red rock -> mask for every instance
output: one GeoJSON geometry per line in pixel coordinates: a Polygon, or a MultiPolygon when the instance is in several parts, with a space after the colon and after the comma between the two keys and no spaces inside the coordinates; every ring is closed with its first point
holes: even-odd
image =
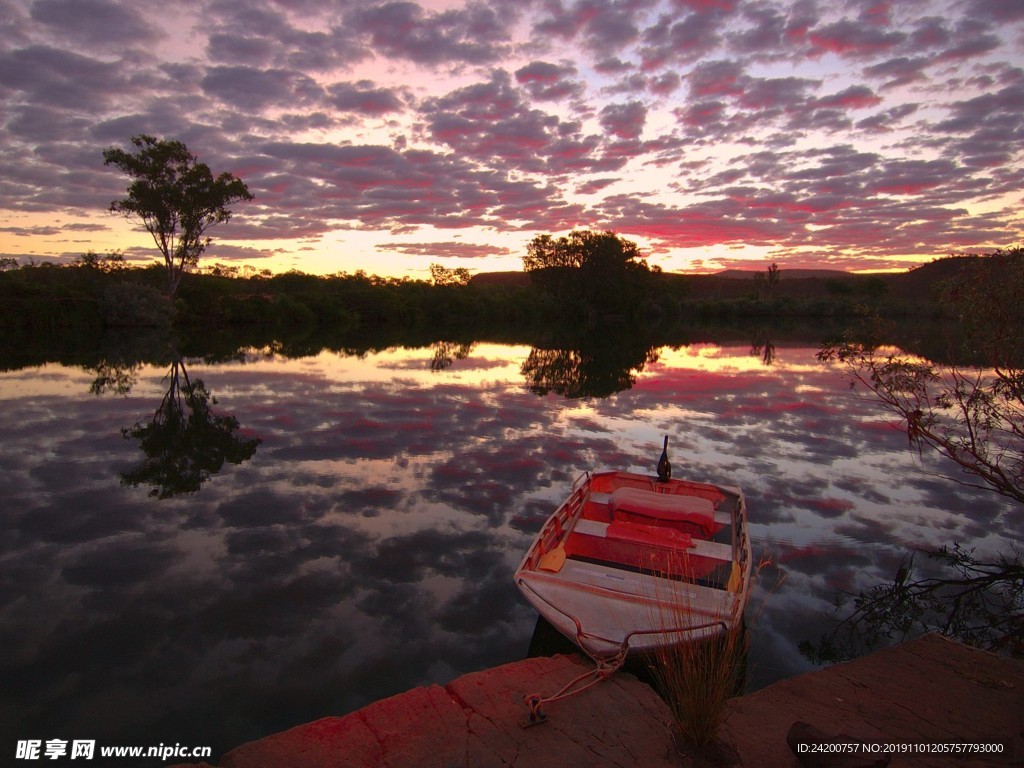
{"type": "Polygon", "coordinates": [[[994,756],[893,755],[890,768],[941,768],[966,765],[976,768],[1024,765],[1024,662],[1000,657],[931,635],[845,664],[786,680],[729,702],[729,716],[712,755],[679,756],[675,750],[667,707],[648,686],[622,671],[574,697],[545,705],[546,723],[525,729],[528,711],[522,700],[530,692],[548,696],[591,667],[575,657],[534,658],[463,676],[448,685],[420,688],[370,705],[347,716],[326,718],[246,744],[224,755],[220,768],[362,768],[367,766],[462,768],[575,768],[579,766],[675,768],[709,762],[769,768],[799,766],[786,740],[793,722],[805,721],[818,734],[856,734],[857,739],[908,743],[1005,742],[1005,752],[994,756]]]}
{"type": "Polygon", "coordinates": [[[463,676],[445,687],[433,685],[381,700],[347,716],[321,719],[244,745],[224,755],[220,768],[351,768],[386,765],[390,768],[477,768],[544,765],[552,768],[583,765],[675,767],[667,708],[648,686],[622,672],[576,696],[544,706],[548,721],[535,727],[524,728],[529,713],[523,699],[528,693],[551,694],[592,667],[575,657],[559,656],[550,658],[534,658],[463,676]]]}

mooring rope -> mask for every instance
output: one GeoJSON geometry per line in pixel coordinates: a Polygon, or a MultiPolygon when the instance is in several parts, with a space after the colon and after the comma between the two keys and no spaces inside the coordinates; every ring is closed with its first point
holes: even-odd
{"type": "Polygon", "coordinates": [[[624,665],[628,654],[628,642],[626,642],[615,656],[608,658],[591,658],[595,663],[595,668],[587,671],[573,679],[553,695],[544,697],[536,693],[529,694],[524,697],[524,703],[530,708],[529,717],[531,724],[540,723],[547,719],[541,708],[544,705],[568,698],[584,691],[611,676],[624,665]],[[588,677],[594,678],[583,685],[578,685],[588,677]]]}

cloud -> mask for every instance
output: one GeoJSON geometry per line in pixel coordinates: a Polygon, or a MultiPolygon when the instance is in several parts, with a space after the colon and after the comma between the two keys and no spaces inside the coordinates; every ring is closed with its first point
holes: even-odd
{"type": "Polygon", "coordinates": [[[372,116],[379,116],[392,112],[397,112],[403,109],[405,101],[396,90],[376,87],[371,81],[364,80],[354,83],[338,82],[327,87],[327,102],[336,109],[372,116]]]}
{"type": "Polygon", "coordinates": [[[483,244],[478,244],[455,241],[446,242],[410,243],[391,242],[381,243],[375,246],[378,250],[396,252],[411,255],[429,256],[435,258],[466,258],[475,259],[498,255],[507,255],[511,253],[511,249],[483,244]]]}
{"type": "Polygon", "coordinates": [[[161,37],[159,28],[144,17],[133,4],[120,3],[113,0],[36,0],[31,6],[31,18],[77,47],[88,48],[115,46],[120,47],[127,41],[139,46],[155,43],[161,37]]]}
{"type": "MultiPolygon", "coordinates": [[[[123,189],[122,180],[101,164],[99,150],[141,132],[181,139],[211,167],[241,174],[258,197],[213,237],[236,242],[320,238],[281,250],[254,248],[263,262],[293,266],[314,253],[321,268],[362,269],[398,231],[416,242],[448,242],[450,229],[474,230],[473,242],[494,238],[496,259],[525,233],[556,232],[593,223],[610,213],[626,237],[655,232],[651,219],[693,221],[701,236],[689,238],[725,255],[749,232],[759,245],[774,237],[777,260],[827,253],[861,255],[865,267],[943,253],[969,242],[978,251],[1018,240],[1024,227],[1009,202],[1020,176],[1019,131],[1021,14],[1013,4],[975,0],[957,4],[928,0],[908,4],[826,1],[547,0],[514,4],[366,0],[350,3],[215,0],[174,5],[173,14],[146,14],[119,0],[6,0],[0,18],[4,44],[0,52],[0,154],[6,170],[0,209],[9,213],[95,217],[105,228],[108,202],[123,189]],[[829,190],[797,181],[808,163],[804,149],[844,145],[878,157],[878,167],[928,158],[953,161],[952,179],[898,195],[910,206],[904,214],[867,178],[835,178],[829,190]],[[900,234],[868,248],[857,226],[892,214],[900,234]],[[718,243],[704,224],[711,215],[729,215],[718,243]],[[831,214],[823,225],[795,215],[801,205],[831,214]],[[758,201],[748,212],[730,208],[737,199],[758,201]],[[642,209],[635,231],[625,213],[642,209]],[[339,237],[352,247],[327,252],[339,237]]],[[[670,269],[686,267],[688,257],[668,239],[650,242],[670,269]]],[[[27,239],[10,231],[2,250],[30,255],[27,239]]],[[[109,251],[110,227],[85,246],[109,251]]]]}
{"type": "Polygon", "coordinates": [[[543,4],[544,13],[533,25],[534,34],[542,37],[553,36],[560,39],[569,40],[579,37],[587,49],[604,54],[618,50],[637,39],[640,31],[635,14],[636,9],[651,5],[651,3],[632,0],[558,0],[543,4]]]}
{"type": "Polygon", "coordinates": [[[345,22],[368,37],[370,44],[377,55],[406,58],[416,63],[436,66],[448,63],[488,64],[497,61],[508,48],[507,25],[515,15],[510,5],[501,8],[484,4],[469,4],[465,8],[427,14],[416,2],[388,2],[380,5],[369,5],[346,14],[345,22]]]}
{"type": "Polygon", "coordinates": [[[526,88],[531,97],[543,101],[557,101],[565,98],[581,96],[585,87],[574,79],[579,73],[573,64],[558,65],[543,61],[534,61],[515,71],[516,81],[526,88]]]}
{"type": "Polygon", "coordinates": [[[678,20],[669,15],[663,15],[643,32],[639,49],[642,58],[641,67],[646,70],[658,69],[675,64],[689,64],[712,51],[721,43],[721,26],[718,6],[711,4],[678,20]]]}
{"type": "Polygon", "coordinates": [[[207,94],[231,106],[248,111],[259,111],[268,107],[302,105],[314,102],[322,98],[322,90],[312,79],[298,72],[276,69],[262,69],[244,66],[219,66],[209,68],[200,85],[207,94]]]}
{"type": "Polygon", "coordinates": [[[622,167],[621,160],[600,155],[601,138],[583,134],[579,122],[566,122],[550,112],[531,107],[525,100],[522,93],[513,87],[509,74],[503,70],[494,70],[489,81],[458,89],[442,96],[424,101],[420,109],[431,137],[455,150],[460,156],[503,167],[536,173],[598,172],[622,167]]]}
{"type": "Polygon", "coordinates": [[[624,140],[639,138],[643,131],[647,115],[647,108],[640,102],[635,101],[623,104],[611,104],[603,108],[600,114],[600,121],[603,128],[612,135],[624,140]]]}
{"type": "Polygon", "coordinates": [[[267,64],[273,60],[274,47],[273,43],[265,38],[228,33],[215,33],[210,35],[207,45],[207,51],[212,61],[251,66],[258,66],[267,64]]]}
{"type": "Polygon", "coordinates": [[[819,56],[825,53],[834,53],[843,57],[862,58],[886,53],[905,41],[908,36],[904,32],[887,30],[875,25],[866,25],[861,22],[850,19],[843,20],[817,27],[809,31],[810,55],[819,56]]]}
{"type": "Polygon", "coordinates": [[[0,80],[6,89],[19,93],[32,104],[38,106],[45,105],[64,110],[72,108],[95,114],[103,107],[111,104],[118,96],[118,87],[123,81],[123,72],[116,64],[51,46],[36,45],[0,53],[0,80]]]}

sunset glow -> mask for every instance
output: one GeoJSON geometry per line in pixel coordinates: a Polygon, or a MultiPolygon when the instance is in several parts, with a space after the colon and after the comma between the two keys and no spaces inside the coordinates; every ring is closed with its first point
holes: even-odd
{"type": "Polygon", "coordinates": [[[324,274],[340,271],[426,278],[431,262],[478,271],[519,270],[526,244],[534,235],[583,228],[611,229],[639,243],[650,262],[670,271],[815,267],[864,271],[901,269],[953,252],[985,252],[1021,242],[1024,114],[1024,4],[1002,0],[719,0],[528,0],[503,4],[461,0],[244,0],[132,3],[122,0],[1,0],[0,84],[3,184],[0,188],[0,256],[67,264],[86,251],[122,250],[136,263],[156,257],[149,235],[107,211],[127,182],[102,162],[102,150],[142,133],[181,140],[216,172],[228,170],[246,181],[256,201],[236,205],[234,219],[217,229],[205,262],[324,274]]]}

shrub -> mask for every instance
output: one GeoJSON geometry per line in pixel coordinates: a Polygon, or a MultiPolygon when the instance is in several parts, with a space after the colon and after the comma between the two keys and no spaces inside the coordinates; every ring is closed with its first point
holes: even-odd
{"type": "Polygon", "coordinates": [[[174,312],[170,300],[158,290],[150,286],[138,283],[122,281],[110,284],[104,289],[103,308],[105,324],[109,326],[142,327],[166,327],[171,324],[174,312]]]}

